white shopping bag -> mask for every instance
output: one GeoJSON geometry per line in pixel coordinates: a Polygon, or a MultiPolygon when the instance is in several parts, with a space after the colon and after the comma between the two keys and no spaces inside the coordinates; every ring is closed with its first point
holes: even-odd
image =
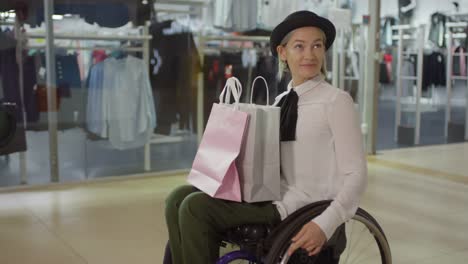
{"type": "Polygon", "coordinates": [[[275,201],[280,199],[280,107],[269,105],[269,92],[267,82],[262,76],[255,78],[252,84],[250,103],[248,104],[242,103],[238,105],[240,110],[249,114],[250,118],[240,153],[236,161],[237,167],[239,174],[243,201],[248,202],[275,201]],[[267,105],[259,105],[253,104],[253,93],[255,82],[260,79],[263,80],[266,86],[267,98],[267,105]]]}

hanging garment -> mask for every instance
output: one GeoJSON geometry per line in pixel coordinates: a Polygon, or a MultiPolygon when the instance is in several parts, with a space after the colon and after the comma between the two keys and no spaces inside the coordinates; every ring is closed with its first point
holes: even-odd
{"type": "Polygon", "coordinates": [[[242,31],[257,28],[257,2],[249,0],[220,0],[214,2],[215,14],[214,22],[214,26],[234,31],[242,31]]]}
{"type": "MultiPolygon", "coordinates": [[[[144,25],[150,18],[150,11],[151,9],[149,5],[152,1],[146,1],[146,5],[144,1],[127,1],[124,3],[115,1],[111,4],[109,0],[106,4],[95,0],[92,4],[74,3],[70,2],[71,3],[63,4],[54,4],[54,14],[60,15],[69,14],[78,15],[83,18],[90,24],[94,24],[95,23],[102,27],[117,28],[131,22],[135,25],[144,25]],[[113,15],[102,15],[106,13],[113,15]]],[[[31,12],[33,16],[29,16],[28,23],[33,26],[40,25],[44,20],[44,10],[42,6],[36,8],[36,12],[31,12]]]]}
{"type": "Polygon", "coordinates": [[[390,83],[394,82],[393,81],[393,77],[392,66],[393,56],[390,54],[385,54],[384,56],[384,60],[386,68],[387,77],[390,83]]]}
{"type": "Polygon", "coordinates": [[[3,147],[0,148],[0,155],[4,155],[19,152],[26,151],[26,139],[24,127],[23,110],[23,101],[21,95],[19,83],[19,72],[16,57],[16,51],[13,47],[13,49],[0,50],[0,75],[2,83],[3,93],[3,98],[0,98],[2,104],[2,108],[6,111],[8,116],[16,122],[16,129],[14,134],[3,147]]]}
{"type": "Polygon", "coordinates": [[[440,13],[435,13],[431,15],[431,22],[429,34],[429,40],[433,42],[435,44],[440,48],[445,47],[445,35],[447,31],[445,25],[447,21],[447,17],[444,15],[440,13]]]}
{"type": "MultiPolygon", "coordinates": [[[[86,108],[85,107],[87,95],[87,90],[82,87],[81,76],[78,62],[78,58],[77,54],[67,55],[56,54],[55,67],[57,103],[57,109],[53,110],[57,112],[57,129],[62,130],[71,129],[77,127],[85,127],[86,108]]],[[[35,67],[38,72],[43,72],[46,74],[39,75],[35,92],[36,102],[39,104],[38,109],[39,112],[47,112],[47,99],[46,80],[47,76],[45,56],[42,52],[35,55],[35,67]]],[[[37,130],[42,131],[48,129],[48,121],[47,114],[40,115],[39,122],[32,126],[28,126],[28,130],[37,130]]]]}
{"type": "Polygon", "coordinates": [[[272,29],[286,18],[286,16],[295,11],[300,10],[298,6],[299,6],[299,1],[295,0],[290,1],[278,0],[260,0],[251,2],[258,2],[258,18],[257,27],[259,28],[271,30],[272,29]]]}
{"type": "Polygon", "coordinates": [[[1,116],[0,125],[7,130],[3,132],[3,136],[0,140],[0,156],[18,152],[23,152],[27,150],[25,133],[24,126],[21,121],[21,117],[17,113],[17,107],[15,103],[9,102],[2,102],[0,99],[0,108],[1,116]]]}
{"type": "Polygon", "coordinates": [[[445,64],[444,55],[438,52],[434,52],[429,55],[424,55],[423,64],[423,83],[422,90],[427,91],[431,85],[438,86],[446,86],[446,68],[445,64]]]}
{"type": "MultiPolygon", "coordinates": [[[[409,58],[405,58],[402,63],[401,75],[404,76],[416,76],[416,61],[415,56],[411,55],[409,58]]],[[[416,83],[415,81],[411,80],[402,80],[401,83],[401,95],[404,96],[413,96],[413,88],[416,83]]]]}
{"type": "Polygon", "coordinates": [[[196,103],[198,83],[198,74],[201,69],[198,52],[191,32],[184,32],[168,35],[164,34],[164,29],[171,27],[172,21],[166,21],[159,23],[152,23],[150,30],[152,35],[151,48],[150,74],[151,82],[157,105],[156,110],[158,117],[158,124],[155,133],[170,135],[172,124],[179,122],[180,129],[189,129],[191,124],[194,131],[196,131],[196,115],[197,103],[196,103]]]}
{"type": "Polygon", "coordinates": [[[154,108],[154,101],[146,65],[143,60],[137,58],[129,55],[128,57],[121,59],[110,58],[104,61],[103,71],[101,112],[102,120],[100,137],[108,137],[112,146],[118,149],[130,149],[144,146],[150,139],[156,124],[156,116],[154,108]]]}
{"type": "MultiPolygon", "coordinates": [[[[242,52],[222,52],[218,55],[205,55],[204,64],[204,113],[205,126],[208,119],[211,109],[212,104],[218,102],[218,97],[222,90],[227,79],[234,76],[240,81],[244,87],[248,83],[249,70],[242,65],[242,52]]],[[[243,94],[240,98],[241,102],[245,102],[247,95],[243,94]]]]}
{"type": "Polygon", "coordinates": [[[95,135],[100,135],[102,134],[107,135],[107,131],[103,132],[105,119],[103,118],[104,110],[102,105],[103,97],[103,77],[104,63],[97,63],[99,64],[93,65],[88,76],[88,81],[87,85],[88,89],[87,108],[86,122],[86,126],[87,130],[95,135]]]}
{"type": "Polygon", "coordinates": [[[385,62],[383,61],[384,62],[380,62],[379,67],[379,82],[382,84],[389,84],[390,82],[390,80],[388,76],[387,67],[385,62]]]}
{"type": "Polygon", "coordinates": [[[11,109],[11,106],[4,104],[1,100],[0,103],[0,150],[2,149],[11,143],[14,137],[16,131],[17,125],[16,127],[15,109],[11,109]]]}
{"type": "MultiPolygon", "coordinates": [[[[270,91],[269,95],[270,95],[269,101],[274,102],[275,97],[279,94],[286,90],[286,85],[280,86],[280,82],[277,81],[278,63],[276,58],[272,56],[260,56],[258,62],[254,71],[255,72],[254,76],[262,76],[266,79],[270,91]]],[[[264,91],[263,84],[262,82],[256,82],[253,88],[253,95],[254,101],[258,104],[266,104],[266,95],[264,91]]]]}
{"type": "Polygon", "coordinates": [[[452,51],[453,61],[453,70],[452,75],[455,76],[466,76],[467,72],[466,71],[466,65],[467,67],[466,60],[466,50],[461,46],[457,46],[459,47],[453,47],[452,51]],[[453,55],[456,54],[458,55],[453,55]]]}
{"type": "Polygon", "coordinates": [[[393,38],[392,40],[393,35],[393,31],[391,27],[395,25],[396,23],[396,19],[392,17],[386,17],[381,20],[381,30],[382,28],[381,35],[381,47],[382,49],[386,47],[394,45],[393,44],[393,38]]]}

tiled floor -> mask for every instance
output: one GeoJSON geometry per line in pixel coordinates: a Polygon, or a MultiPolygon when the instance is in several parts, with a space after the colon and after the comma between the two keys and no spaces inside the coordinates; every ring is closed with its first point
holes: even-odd
{"type": "MultiPolygon", "coordinates": [[[[163,199],[173,187],[185,182],[183,175],[162,177],[50,187],[26,191],[0,193],[0,263],[15,264],[63,264],[152,263],[161,263],[164,245],[167,238],[164,221],[163,199]]],[[[391,246],[395,264],[431,264],[464,263],[468,260],[468,184],[461,179],[468,178],[468,144],[450,145],[387,151],[369,159],[369,184],[361,206],[375,216],[385,230],[391,246]]]]}

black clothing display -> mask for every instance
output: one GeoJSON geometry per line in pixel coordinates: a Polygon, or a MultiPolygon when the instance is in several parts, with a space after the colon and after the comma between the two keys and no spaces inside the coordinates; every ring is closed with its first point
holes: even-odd
{"type": "Polygon", "coordinates": [[[391,82],[391,80],[388,75],[387,67],[385,62],[380,62],[379,67],[379,82],[383,84],[390,84],[391,82]]]}
{"type": "Polygon", "coordinates": [[[191,32],[183,32],[172,34],[165,34],[165,30],[171,27],[172,21],[154,22],[150,28],[150,33],[153,37],[151,42],[150,78],[154,96],[156,113],[158,117],[156,133],[169,135],[171,132],[171,125],[179,120],[180,129],[187,129],[192,128],[196,131],[196,110],[198,79],[198,74],[201,68],[197,49],[191,32]]]}
{"type": "Polygon", "coordinates": [[[438,52],[434,52],[429,55],[424,55],[423,64],[423,83],[422,90],[426,92],[431,85],[438,86],[446,86],[446,67],[445,62],[444,55],[438,52]]]}
{"type": "Polygon", "coordinates": [[[0,112],[1,118],[0,122],[1,130],[2,135],[0,135],[0,156],[9,154],[13,153],[26,151],[26,140],[24,126],[21,121],[21,117],[17,115],[17,111],[18,107],[14,103],[8,102],[2,102],[0,99],[0,112]]]}
{"type": "MultiPolygon", "coordinates": [[[[286,90],[289,80],[288,76],[283,77],[281,81],[277,81],[278,62],[276,58],[271,56],[260,56],[256,67],[254,71],[253,78],[257,76],[262,76],[266,79],[269,89],[269,101],[270,105],[273,103],[276,96],[286,90]]],[[[264,84],[262,81],[256,81],[253,94],[254,103],[259,104],[266,104],[266,94],[264,84]]]]}
{"type": "MultiPolygon", "coordinates": [[[[62,55],[59,53],[55,55],[56,82],[57,84],[56,90],[57,98],[57,124],[57,130],[64,130],[79,127],[85,127],[87,89],[84,89],[81,79],[77,55],[62,55]]],[[[43,77],[34,82],[35,89],[31,95],[24,98],[37,102],[34,110],[38,116],[38,120],[29,124],[26,130],[43,131],[48,129],[47,104],[47,91],[46,82],[47,72],[43,77]]],[[[25,76],[36,76],[40,68],[45,68],[46,66],[44,53],[39,52],[27,58],[33,63],[25,76]]]]}
{"type": "Polygon", "coordinates": [[[15,132],[11,139],[9,139],[5,146],[0,147],[0,155],[4,155],[19,152],[26,151],[26,140],[23,119],[23,113],[24,109],[22,108],[23,104],[19,83],[19,71],[16,59],[16,51],[13,47],[13,49],[0,50],[0,77],[2,81],[1,85],[3,89],[2,93],[4,98],[0,98],[3,110],[7,112],[10,117],[16,121],[16,127],[15,132]]]}

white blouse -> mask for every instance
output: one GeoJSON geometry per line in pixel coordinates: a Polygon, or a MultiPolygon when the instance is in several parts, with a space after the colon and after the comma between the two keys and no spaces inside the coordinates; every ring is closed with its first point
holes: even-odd
{"type": "MultiPolygon", "coordinates": [[[[328,240],[332,236],[336,228],[354,216],[359,204],[360,198],[367,186],[367,165],[358,118],[352,98],[344,91],[336,88],[327,83],[321,75],[294,88],[299,97],[298,106],[298,115],[296,131],[296,141],[281,142],[281,200],[273,202],[277,207],[282,219],[304,206],[320,200],[333,200],[330,206],[320,215],[313,220],[324,232],[328,240]]],[[[275,104],[292,89],[292,83],[290,83],[287,91],[277,97],[275,104]]]]}

